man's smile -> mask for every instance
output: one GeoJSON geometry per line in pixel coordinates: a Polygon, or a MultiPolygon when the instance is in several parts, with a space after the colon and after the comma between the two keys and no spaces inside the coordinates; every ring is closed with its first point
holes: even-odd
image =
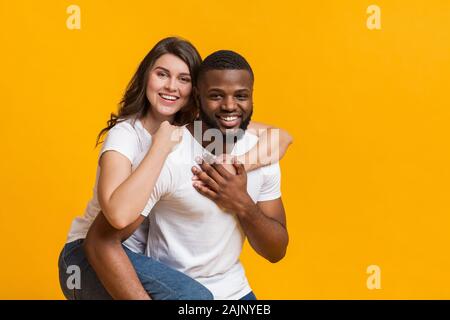
{"type": "Polygon", "coordinates": [[[217,120],[218,119],[221,126],[227,128],[233,128],[240,125],[242,117],[241,115],[237,114],[219,114],[221,115],[216,115],[217,120]]]}

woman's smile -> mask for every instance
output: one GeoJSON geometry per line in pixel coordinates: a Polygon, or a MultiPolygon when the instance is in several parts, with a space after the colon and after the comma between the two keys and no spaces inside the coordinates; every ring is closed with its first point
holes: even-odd
{"type": "Polygon", "coordinates": [[[160,100],[163,104],[168,105],[173,105],[179,100],[179,96],[169,94],[159,93],[160,100]]]}

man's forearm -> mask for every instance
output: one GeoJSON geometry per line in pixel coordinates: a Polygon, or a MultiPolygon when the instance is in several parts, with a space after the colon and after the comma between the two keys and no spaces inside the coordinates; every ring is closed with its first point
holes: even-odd
{"type": "Polygon", "coordinates": [[[98,277],[107,291],[114,299],[123,300],[149,300],[150,297],[142,286],[133,266],[125,252],[120,242],[106,242],[98,241],[94,244],[85,243],[85,251],[89,262],[95,271],[98,277]]]}
{"type": "Polygon", "coordinates": [[[142,222],[145,219],[141,216],[132,224],[126,228],[121,230],[114,229],[108,222],[105,216],[100,212],[92,224],[84,242],[84,250],[87,258],[105,288],[114,299],[121,299],[146,300],[151,299],[141,284],[133,266],[122,246],[122,241],[128,238],[137,228],[142,222]]]}
{"type": "Polygon", "coordinates": [[[283,258],[286,252],[288,241],[288,234],[285,226],[276,220],[266,216],[258,206],[252,202],[243,207],[237,214],[237,216],[246,235],[251,245],[257,253],[273,263],[277,262],[283,258]]]}

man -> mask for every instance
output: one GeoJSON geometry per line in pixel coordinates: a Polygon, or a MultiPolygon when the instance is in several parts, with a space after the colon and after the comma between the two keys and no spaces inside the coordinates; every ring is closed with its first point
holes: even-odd
{"type": "Polygon", "coordinates": [[[197,167],[195,159],[208,153],[211,148],[210,135],[215,136],[213,151],[219,155],[223,150],[232,155],[243,154],[258,142],[256,136],[245,132],[252,115],[253,107],[252,97],[254,77],[251,67],[243,57],[233,51],[218,51],[207,57],[200,67],[195,95],[200,108],[200,123],[187,125],[180,143],[167,159],[145,211],[149,219],[142,216],[130,226],[123,230],[114,230],[101,213],[93,223],[84,244],[87,257],[106,289],[115,298],[143,299],[151,297],[175,299],[187,297],[176,295],[177,287],[175,275],[168,276],[164,267],[185,274],[208,289],[215,299],[255,299],[239,259],[245,237],[256,252],[271,262],[276,262],[284,257],[288,242],[285,214],[280,191],[280,173],[278,163],[252,171],[247,175],[242,164],[232,163],[237,173],[232,175],[222,164],[201,161],[197,167]],[[125,252],[121,242],[131,236],[124,245],[133,250],[146,241],[145,254],[151,258],[139,257],[141,263],[129,263],[130,252],[125,252]],[[170,287],[167,291],[175,291],[175,295],[167,293],[161,297],[161,287],[170,287]],[[199,127],[202,131],[213,134],[198,134],[199,127]]]}

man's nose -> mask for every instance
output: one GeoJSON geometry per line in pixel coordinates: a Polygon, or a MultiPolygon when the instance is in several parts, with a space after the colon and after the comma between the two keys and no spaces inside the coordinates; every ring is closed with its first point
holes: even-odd
{"type": "Polygon", "coordinates": [[[235,101],[233,97],[225,97],[227,98],[223,101],[222,108],[222,109],[227,111],[230,112],[236,110],[237,106],[235,101]]]}

